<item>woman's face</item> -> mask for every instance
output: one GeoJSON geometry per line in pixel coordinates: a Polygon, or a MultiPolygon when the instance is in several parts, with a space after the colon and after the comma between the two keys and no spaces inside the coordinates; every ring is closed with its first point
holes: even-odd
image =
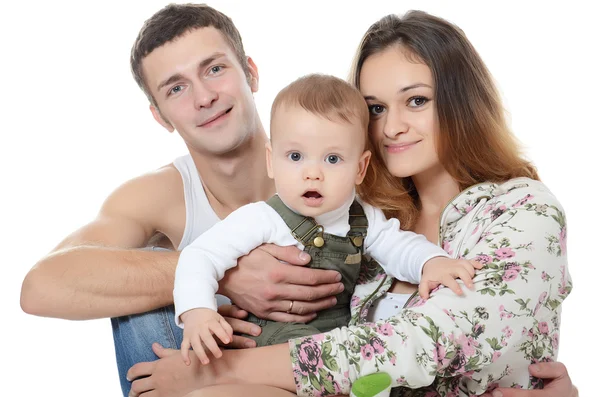
{"type": "Polygon", "coordinates": [[[367,58],[360,73],[360,89],[369,106],[370,116],[369,131],[375,144],[375,148],[382,156],[390,173],[397,177],[413,177],[423,173],[430,174],[442,169],[436,150],[435,142],[439,131],[439,127],[434,99],[434,87],[432,75],[429,67],[405,55],[406,50],[397,44],[367,58]]]}

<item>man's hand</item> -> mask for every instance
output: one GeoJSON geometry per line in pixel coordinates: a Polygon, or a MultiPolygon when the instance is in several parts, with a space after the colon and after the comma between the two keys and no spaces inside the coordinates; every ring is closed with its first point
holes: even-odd
{"type": "Polygon", "coordinates": [[[572,383],[565,366],[559,362],[544,362],[528,366],[531,375],[545,380],[543,390],[525,390],[506,388],[498,388],[490,393],[486,393],[481,397],[578,397],[578,390],[572,383]]]}
{"type": "Polygon", "coordinates": [[[211,365],[202,366],[194,354],[191,358],[191,363],[189,367],[182,361],[179,350],[167,349],[156,343],[151,347],[159,359],[151,362],[143,362],[136,364],[130,368],[127,374],[127,379],[133,381],[130,392],[128,397],[179,397],[191,392],[196,389],[212,385],[216,375],[211,365]]]}
{"type": "Polygon", "coordinates": [[[335,295],[344,290],[340,274],[332,270],[312,269],[304,267],[310,262],[310,258],[307,254],[292,246],[286,247],[280,247],[270,244],[266,244],[259,247],[240,259],[237,266],[227,271],[220,285],[219,293],[229,297],[236,305],[261,318],[283,322],[306,322],[312,320],[318,311],[334,306],[336,302],[335,295]]]}
{"type": "Polygon", "coordinates": [[[234,305],[222,305],[218,307],[218,311],[230,325],[232,328],[234,333],[232,341],[227,346],[227,348],[251,348],[256,347],[256,342],[252,339],[237,334],[244,334],[256,336],[260,335],[262,329],[256,324],[243,320],[248,317],[248,312],[239,308],[234,305]]]}

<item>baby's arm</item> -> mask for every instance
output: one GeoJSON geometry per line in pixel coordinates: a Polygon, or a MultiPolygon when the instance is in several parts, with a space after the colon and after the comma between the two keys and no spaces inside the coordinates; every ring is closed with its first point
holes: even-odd
{"type": "Polygon", "coordinates": [[[174,291],[175,313],[175,318],[177,325],[181,326],[180,316],[187,311],[196,308],[207,308],[216,311],[217,307],[215,296],[218,289],[218,281],[222,279],[226,270],[236,266],[238,258],[247,254],[253,249],[266,242],[272,242],[276,232],[273,217],[268,213],[273,210],[264,202],[260,202],[244,206],[233,212],[226,218],[202,234],[188,246],[182,250],[176,270],[174,291]]]}
{"type": "Polygon", "coordinates": [[[212,309],[202,308],[198,308],[187,311],[181,315],[181,320],[184,325],[183,340],[181,346],[181,352],[184,362],[190,366],[189,352],[191,346],[202,364],[209,364],[209,360],[204,350],[203,343],[207,349],[211,351],[216,358],[220,358],[222,353],[215,340],[213,335],[217,336],[224,344],[228,344],[233,338],[233,329],[221,315],[212,309]]]}
{"type": "Polygon", "coordinates": [[[442,248],[428,241],[425,236],[408,231],[402,231],[398,220],[394,218],[387,219],[382,211],[370,205],[361,202],[369,225],[364,247],[365,251],[383,267],[386,273],[402,281],[406,281],[413,284],[417,284],[421,281],[424,264],[433,258],[450,256],[442,248]]]}

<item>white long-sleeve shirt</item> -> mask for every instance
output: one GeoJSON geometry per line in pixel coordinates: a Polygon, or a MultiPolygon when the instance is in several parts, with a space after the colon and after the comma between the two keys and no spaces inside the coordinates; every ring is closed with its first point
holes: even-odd
{"type": "MultiPolygon", "coordinates": [[[[281,246],[294,245],[303,250],[304,246],[293,237],[289,228],[279,214],[265,202],[257,202],[240,207],[226,218],[201,235],[181,252],[176,272],[174,292],[175,312],[176,323],[181,327],[180,315],[189,310],[196,308],[209,308],[217,311],[215,295],[218,289],[218,281],[222,279],[226,271],[236,265],[239,257],[246,255],[252,250],[265,243],[271,243],[281,246]]],[[[365,203],[361,203],[368,221],[368,229],[364,244],[364,253],[378,261],[388,274],[400,280],[418,284],[421,278],[422,267],[429,259],[439,256],[449,256],[444,250],[428,241],[424,236],[412,232],[401,231],[398,219],[386,219],[382,211],[365,203]]],[[[353,196],[344,206],[315,218],[316,222],[322,226],[325,233],[340,236],[346,236],[350,228],[349,221],[349,208],[353,201],[353,196]]]]}

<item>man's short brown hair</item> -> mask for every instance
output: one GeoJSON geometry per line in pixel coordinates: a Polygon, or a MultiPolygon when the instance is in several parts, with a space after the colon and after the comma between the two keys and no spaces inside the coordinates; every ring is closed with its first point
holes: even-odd
{"type": "Polygon", "coordinates": [[[193,30],[208,27],[212,27],[220,31],[235,53],[246,75],[249,76],[247,61],[240,34],[230,18],[224,14],[205,4],[169,4],[157,12],[144,23],[132,47],[130,62],[132,73],[137,83],[153,105],[157,105],[146,83],[142,69],[142,60],[154,50],[176,39],[193,30]]]}

